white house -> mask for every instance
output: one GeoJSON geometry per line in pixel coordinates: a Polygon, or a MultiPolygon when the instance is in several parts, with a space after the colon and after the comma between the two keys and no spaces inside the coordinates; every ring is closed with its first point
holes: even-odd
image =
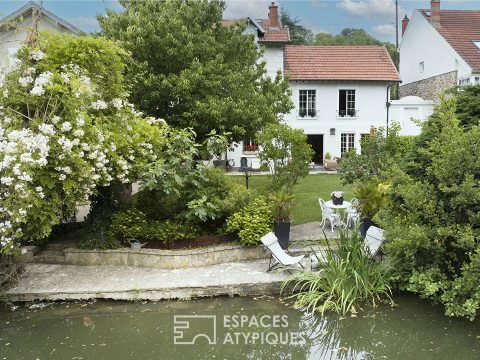
{"type": "Polygon", "coordinates": [[[402,81],[400,88],[400,96],[418,96],[424,99],[437,101],[440,93],[444,90],[457,85],[480,84],[480,10],[440,10],[440,0],[432,0],[430,9],[415,10],[410,21],[405,15],[402,25],[403,34],[399,49],[400,53],[400,73],[402,81]]]}
{"type": "MultiPolygon", "coordinates": [[[[308,136],[308,140],[315,152],[314,161],[322,164],[324,156],[327,152],[334,156],[340,156],[345,152],[353,148],[358,149],[361,137],[369,133],[372,126],[376,127],[386,125],[388,85],[400,81],[399,75],[386,49],[378,46],[301,46],[289,45],[289,36],[288,29],[283,28],[278,18],[278,8],[273,2],[269,7],[268,20],[248,19],[247,32],[254,33],[258,45],[263,49],[268,75],[275,76],[278,70],[289,78],[292,89],[294,108],[284,119],[290,127],[303,129],[308,136]]],[[[227,154],[227,159],[233,159],[236,166],[240,166],[242,157],[247,159],[247,166],[259,167],[254,141],[246,139],[227,154]]],[[[232,24],[231,20],[223,25],[232,24]]]]}
{"type": "Polygon", "coordinates": [[[31,1],[3,19],[0,25],[0,65],[5,63],[11,55],[15,54],[25,40],[27,36],[28,29],[32,27],[34,16],[39,16],[38,27],[39,31],[44,31],[48,30],[53,32],[60,33],[80,34],[81,30],[77,28],[73,25],[62,19],[38,4],[31,1]],[[14,26],[7,26],[13,22],[14,26]]]}

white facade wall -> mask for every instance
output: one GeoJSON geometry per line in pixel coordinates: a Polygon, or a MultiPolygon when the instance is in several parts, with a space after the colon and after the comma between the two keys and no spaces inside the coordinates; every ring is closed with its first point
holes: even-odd
{"type": "Polygon", "coordinates": [[[323,154],[328,152],[333,156],[341,156],[340,142],[342,133],[355,133],[355,148],[359,148],[361,134],[369,134],[371,126],[377,127],[386,125],[386,117],[387,83],[365,82],[334,82],[330,83],[320,82],[291,82],[293,101],[296,107],[285,118],[288,124],[294,128],[302,128],[306,134],[315,135],[323,135],[323,154]],[[299,101],[299,90],[316,89],[316,102],[317,116],[313,118],[303,118],[298,115],[299,101]],[[357,117],[338,117],[339,89],[355,89],[357,117]],[[332,128],[335,134],[331,135],[332,128]]]}
{"type": "Polygon", "coordinates": [[[283,72],[284,65],[283,46],[263,46],[264,54],[264,58],[266,62],[267,75],[274,79],[276,76],[278,71],[283,72]]]}
{"type": "Polygon", "coordinates": [[[390,112],[389,118],[393,121],[395,121],[399,123],[401,127],[401,135],[419,135],[421,131],[421,126],[418,126],[433,113],[434,102],[429,100],[424,100],[415,96],[408,96],[398,100],[391,101],[390,112]]]}
{"type": "Polygon", "coordinates": [[[458,70],[458,78],[470,77],[471,73],[471,69],[468,65],[448,43],[431,25],[428,21],[419,11],[415,11],[413,16],[409,23],[400,45],[399,49],[400,53],[400,74],[403,85],[450,72],[458,70]],[[420,62],[423,62],[423,72],[421,68],[420,62]]]}

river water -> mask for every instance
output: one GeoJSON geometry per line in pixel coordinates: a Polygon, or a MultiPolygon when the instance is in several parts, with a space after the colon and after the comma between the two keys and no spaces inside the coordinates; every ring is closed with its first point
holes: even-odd
{"type": "Polygon", "coordinates": [[[0,310],[0,359],[210,359],[436,359],[480,359],[480,322],[445,317],[442,309],[409,295],[398,295],[395,306],[383,305],[360,313],[355,317],[342,317],[334,314],[310,316],[299,310],[295,310],[276,298],[267,297],[257,298],[215,298],[186,301],[142,302],[123,302],[103,301],[71,303],[42,303],[18,306],[6,306],[0,310]]]}

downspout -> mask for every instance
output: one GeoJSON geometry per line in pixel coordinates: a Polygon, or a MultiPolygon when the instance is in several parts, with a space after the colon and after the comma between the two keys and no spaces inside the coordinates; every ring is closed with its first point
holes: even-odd
{"type": "Polygon", "coordinates": [[[391,84],[387,85],[386,104],[387,111],[386,118],[386,135],[388,138],[389,130],[389,109],[391,104],[390,101],[390,88],[395,84],[393,83],[389,83],[391,84]]]}

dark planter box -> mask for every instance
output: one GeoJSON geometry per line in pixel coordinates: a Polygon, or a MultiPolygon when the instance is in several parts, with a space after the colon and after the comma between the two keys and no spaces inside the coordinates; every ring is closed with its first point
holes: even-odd
{"type": "Polygon", "coordinates": [[[344,200],[342,196],[342,198],[338,198],[332,197],[332,201],[334,205],[342,205],[344,200]]]}
{"type": "Polygon", "coordinates": [[[275,222],[274,224],[274,228],[275,234],[278,239],[280,245],[284,250],[288,249],[289,242],[290,228],[291,223],[289,222],[275,222]]]}
{"type": "Polygon", "coordinates": [[[362,239],[364,239],[368,230],[370,227],[371,226],[378,226],[377,224],[373,222],[370,218],[362,218],[360,225],[360,232],[362,239]]]}

